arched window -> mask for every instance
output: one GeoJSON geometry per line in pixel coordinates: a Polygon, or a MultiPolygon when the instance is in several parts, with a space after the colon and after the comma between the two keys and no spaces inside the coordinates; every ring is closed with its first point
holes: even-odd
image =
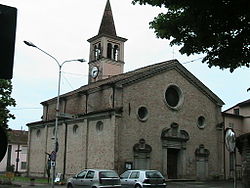
{"type": "Polygon", "coordinates": [[[73,134],[77,134],[78,129],[78,125],[75,124],[73,127],[73,134]]]}
{"type": "Polygon", "coordinates": [[[104,126],[102,121],[98,121],[96,124],[96,130],[98,134],[102,134],[100,133],[104,130],[103,129],[104,126]]]}
{"type": "Polygon", "coordinates": [[[94,45],[94,60],[97,60],[97,47],[98,46],[94,45]]]}
{"type": "Polygon", "coordinates": [[[39,128],[36,132],[37,137],[40,137],[41,133],[40,129],[39,128]]]}
{"type": "Polygon", "coordinates": [[[107,58],[110,58],[111,60],[112,56],[112,45],[113,44],[109,43],[107,45],[107,58]]]}
{"type": "Polygon", "coordinates": [[[119,53],[119,49],[118,45],[116,45],[114,46],[113,57],[115,61],[118,61],[119,53]]]}
{"type": "Polygon", "coordinates": [[[98,46],[98,50],[97,48],[98,52],[98,59],[100,59],[102,54],[101,45],[99,42],[98,46]]]}
{"type": "Polygon", "coordinates": [[[99,43],[95,45],[94,46],[94,60],[97,60],[101,58],[101,44],[99,43]]]}

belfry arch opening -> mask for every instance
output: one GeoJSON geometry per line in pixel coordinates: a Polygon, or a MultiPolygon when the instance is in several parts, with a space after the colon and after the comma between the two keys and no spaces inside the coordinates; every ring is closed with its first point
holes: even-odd
{"type": "Polygon", "coordinates": [[[94,47],[94,60],[98,60],[101,59],[102,53],[101,44],[99,43],[97,44],[95,44],[94,47]]]}
{"type": "Polygon", "coordinates": [[[107,45],[107,58],[117,61],[119,60],[119,45],[115,44],[113,44],[109,42],[107,45]]]}

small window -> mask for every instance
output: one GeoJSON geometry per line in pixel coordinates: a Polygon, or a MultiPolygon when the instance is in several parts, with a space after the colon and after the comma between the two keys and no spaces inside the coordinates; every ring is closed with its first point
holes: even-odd
{"type": "Polygon", "coordinates": [[[21,150],[21,154],[27,154],[27,151],[28,147],[26,146],[22,146],[21,150]]]}
{"type": "Polygon", "coordinates": [[[140,174],[137,170],[136,172],[132,172],[129,178],[130,179],[138,179],[139,178],[139,174],[140,174]]]}
{"type": "Polygon", "coordinates": [[[234,109],[234,113],[235,115],[239,115],[239,109],[237,108],[238,109],[234,109]]]}
{"type": "Polygon", "coordinates": [[[39,128],[36,132],[37,137],[40,137],[41,133],[41,130],[39,128]]]}
{"type": "Polygon", "coordinates": [[[205,118],[202,116],[200,116],[197,121],[197,126],[201,129],[205,128],[205,118]]]}
{"type": "Polygon", "coordinates": [[[234,127],[234,123],[231,123],[231,121],[228,125],[228,127],[233,129],[234,127]]]}
{"type": "Polygon", "coordinates": [[[139,106],[137,113],[139,120],[144,121],[146,121],[148,118],[148,111],[146,107],[145,106],[141,106],[140,108],[139,106]]]}
{"type": "Polygon", "coordinates": [[[97,133],[99,133],[100,134],[103,130],[103,122],[102,121],[98,121],[96,124],[96,129],[97,133]]]}
{"type": "Polygon", "coordinates": [[[183,100],[183,97],[181,89],[175,85],[171,85],[166,89],[165,94],[165,100],[168,106],[173,109],[177,110],[177,109],[181,104],[183,100]]]}
{"type": "Polygon", "coordinates": [[[27,167],[27,162],[21,162],[21,169],[26,169],[27,167]]]}
{"type": "Polygon", "coordinates": [[[79,125],[74,125],[73,128],[73,134],[77,134],[78,126],[79,125]]]}

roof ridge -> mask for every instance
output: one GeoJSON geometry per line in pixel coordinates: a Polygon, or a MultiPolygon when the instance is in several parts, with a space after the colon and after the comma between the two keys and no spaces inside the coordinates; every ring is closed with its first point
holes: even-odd
{"type": "MultiPolygon", "coordinates": [[[[79,88],[70,92],[61,95],[61,97],[68,97],[73,95],[79,92],[91,91],[92,89],[96,89],[101,87],[105,85],[118,84],[118,85],[123,84],[121,85],[126,84],[134,82],[136,80],[140,79],[145,76],[151,75],[165,70],[168,68],[175,67],[180,71],[180,73],[187,77],[193,84],[197,85],[197,87],[205,92],[207,96],[208,96],[219,104],[222,105],[225,103],[205,85],[189,71],[177,60],[173,59],[174,60],[170,60],[158,63],[145,66],[125,73],[120,74],[104,79],[82,86],[79,88]]],[[[55,99],[55,97],[46,101],[42,102],[42,104],[55,99]]]]}
{"type": "Polygon", "coordinates": [[[250,104],[250,99],[247,99],[247,100],[240,102],[235,105],[234,105],[231,107],[223,111],[225,113],[230,110],[236,107],[236,106],[240,106],[248,104],[250,104]]]}
{"type": "MultiPolygon", "coordinates": [[[[149,70],[154,67],[158,67],[164,64],[172,63],[177,61],[178,63],[178,60],[174,59],[172,60],[170,60],[154,64],[149,65],[133,70],[127,72],[112,76],[112,77],[107,78],[100,80],[97,81],[89,84],[84,85],[74,90],[61,95],[59,96],[62,97],[70,96],[78,92],[85,91],[91,89],[96,88],[102,85],[104,85],[110,83],[116,82],[127,79],[128,78],[133,75],[145,72],[145,71],[149,70]]],[[[57,97],[55,97],[48,100],[41,102],[41,104],[48,102],[46,101],[51,101],[55,99],[57,97]]]]}

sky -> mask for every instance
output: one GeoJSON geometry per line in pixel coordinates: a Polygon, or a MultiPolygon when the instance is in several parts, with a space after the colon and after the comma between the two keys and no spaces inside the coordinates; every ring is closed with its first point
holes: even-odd
{"type": "MultiPolygon", "coordinates": [[[[12,81],[13,85],[12,97],[16,100],[17,106],[9,108],[11,112],[17,118],[14,120],[10,120],[8,124],[11,129],[21,130],[29,130],[25,124],[41,120],[42,112],[42,106],[40,103],[56,96],[58,85],[58,66],[54,60],[37,49],[28,46],[23,43],[24,40],[31,42],[54,57],[60,62],[67,60],[83,58],[87,61],[83,63],[77,62],[64,63],[62,72],[61,93],[65,93],[87,84],[88,78],[89,43],[86,41],[93,36],[97,35],[106,3],[106,0],[10,0],[0,0],[0,4],[16,7],[18,9],[13,77],[12,81]]],[[[225,104],[221,110],[225,110],[240,102],[244,101],[250,98],[250,92],[246,92],[250,85],[250,71],[247,67],[238,68],[232,73],[228,70],[222,70],[218,68],[208,68],[207,64],[201,63],[201,59],[205,54],[194,55],[190,56],[182,55],[178,51],[180,47],[176,46],[171,47],[168,40],[157,38],[153,30],[149,28],[149,22],[161,12],[166,12],[166,9],[152,7],[148,5],[132,5],[130,0],[110,0],[112,10],[117,34],[118,36],[129,39],[125,44],[125,72],[149,65],[173,59],[177,59],[181,63],[213,92],[224,101],[225,104]]]]}

